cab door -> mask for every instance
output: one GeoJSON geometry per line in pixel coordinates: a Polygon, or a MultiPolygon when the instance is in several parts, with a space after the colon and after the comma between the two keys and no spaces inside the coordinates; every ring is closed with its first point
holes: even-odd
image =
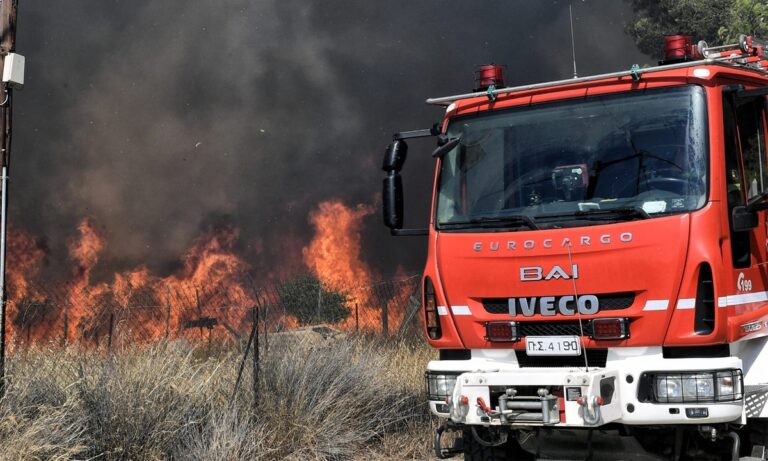
{"type": "Polygon", "coordinates": [[[732,313],[739,314],[762,307],[767,303],[766,283],[768,279],[766,272],[767,249],[766,230],[766,211],[758,211],[758,226],[751,230],[738,232],[733,230],[732,214],[734,207],[746,205],[749,200],[768,190],[768,166],[766,151],[766,106],[764,97],[738,98],[735,92],[725,92],[723,99],[723,113],[727,196],[731,254],[730,261],[726,261],[726,267],[731,266],[730,280],[719,294],[718,306],[723,307],[734,307],[732,313]]]}

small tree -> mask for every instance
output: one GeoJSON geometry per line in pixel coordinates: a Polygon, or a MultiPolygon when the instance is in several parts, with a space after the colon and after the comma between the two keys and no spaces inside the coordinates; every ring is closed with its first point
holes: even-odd
{"type": "Polygon", "coordinates": [[[631,23],[627,25],[627,31],[633,38],[641,51],[658,59],[663,58],[663,35],[680,34],[692,35],[695,41],[704,40],[710,45],[735,42],[739,34],[753,34],[765,40],[768,35],[768,7],[764,0],[631,0],[635,15],[631,23]]]}
{"type": "Polygon", "coordinates": [[[346,293],[329,289],[315,275],[304,275],[290,281],[278,288],[279,294],[287,314],[294,316],[301,325],[305,325],[321,323],[337,323],[349,317],[350,311],[347,305],[349,298],[346,293]]]}

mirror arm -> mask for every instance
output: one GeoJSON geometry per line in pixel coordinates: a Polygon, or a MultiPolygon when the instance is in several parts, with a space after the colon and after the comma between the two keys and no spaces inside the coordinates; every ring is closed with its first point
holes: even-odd
{"type": "Polygon", "coordinates": [[[427,129],[416,130],[400,132],[393,134],[393,140],[400,140],[416,138],[425,137],[430,137],[439,135],[440,133],[439,123],[435,123],[431,128],[427,129]]]}
{"type": "Polygon", "coordinates": [[[429,235],[429,229],[391,229],[391,236],[425,236],[429,235]]]}

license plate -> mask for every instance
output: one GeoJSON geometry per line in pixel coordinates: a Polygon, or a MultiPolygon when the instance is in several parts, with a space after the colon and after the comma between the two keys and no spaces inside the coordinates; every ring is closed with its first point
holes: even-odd
{"type": "Polygon", "coordinates": [[[579,336],[526,336],[526,353],[530,356],[577,356],[581,354],[581,344],[579,336]]]}

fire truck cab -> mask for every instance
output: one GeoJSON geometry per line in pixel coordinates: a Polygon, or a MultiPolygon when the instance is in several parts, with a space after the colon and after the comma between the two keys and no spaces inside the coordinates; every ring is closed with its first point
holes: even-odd
{"type": "Polygon", "coordinates": [[[431,129],[397,133],[384,157],[384,219],[394,235],[428,235],[428,257],[423,276],[423,317],[428,344],[439,350],[439,358],[426,365],[427,396],[431,412],[444,420],[435,437],[435,455],[442,459],[463,453],[465,460],[542,459],[720,460],[765,459],[768,442],[768,189],[768,43],[743,35],[737,44],[715,47],[678,35],[667,39],[666,59],[659,66],[518,87],[504,87],[500,65],[482,66],[473,93],[427,100],[446,109],[443,122],[431,129]],[[436,135],[434,190],[429,229],[403,230],[403,195],[400,174],[407,152],[406,139],[436,135]]]}

